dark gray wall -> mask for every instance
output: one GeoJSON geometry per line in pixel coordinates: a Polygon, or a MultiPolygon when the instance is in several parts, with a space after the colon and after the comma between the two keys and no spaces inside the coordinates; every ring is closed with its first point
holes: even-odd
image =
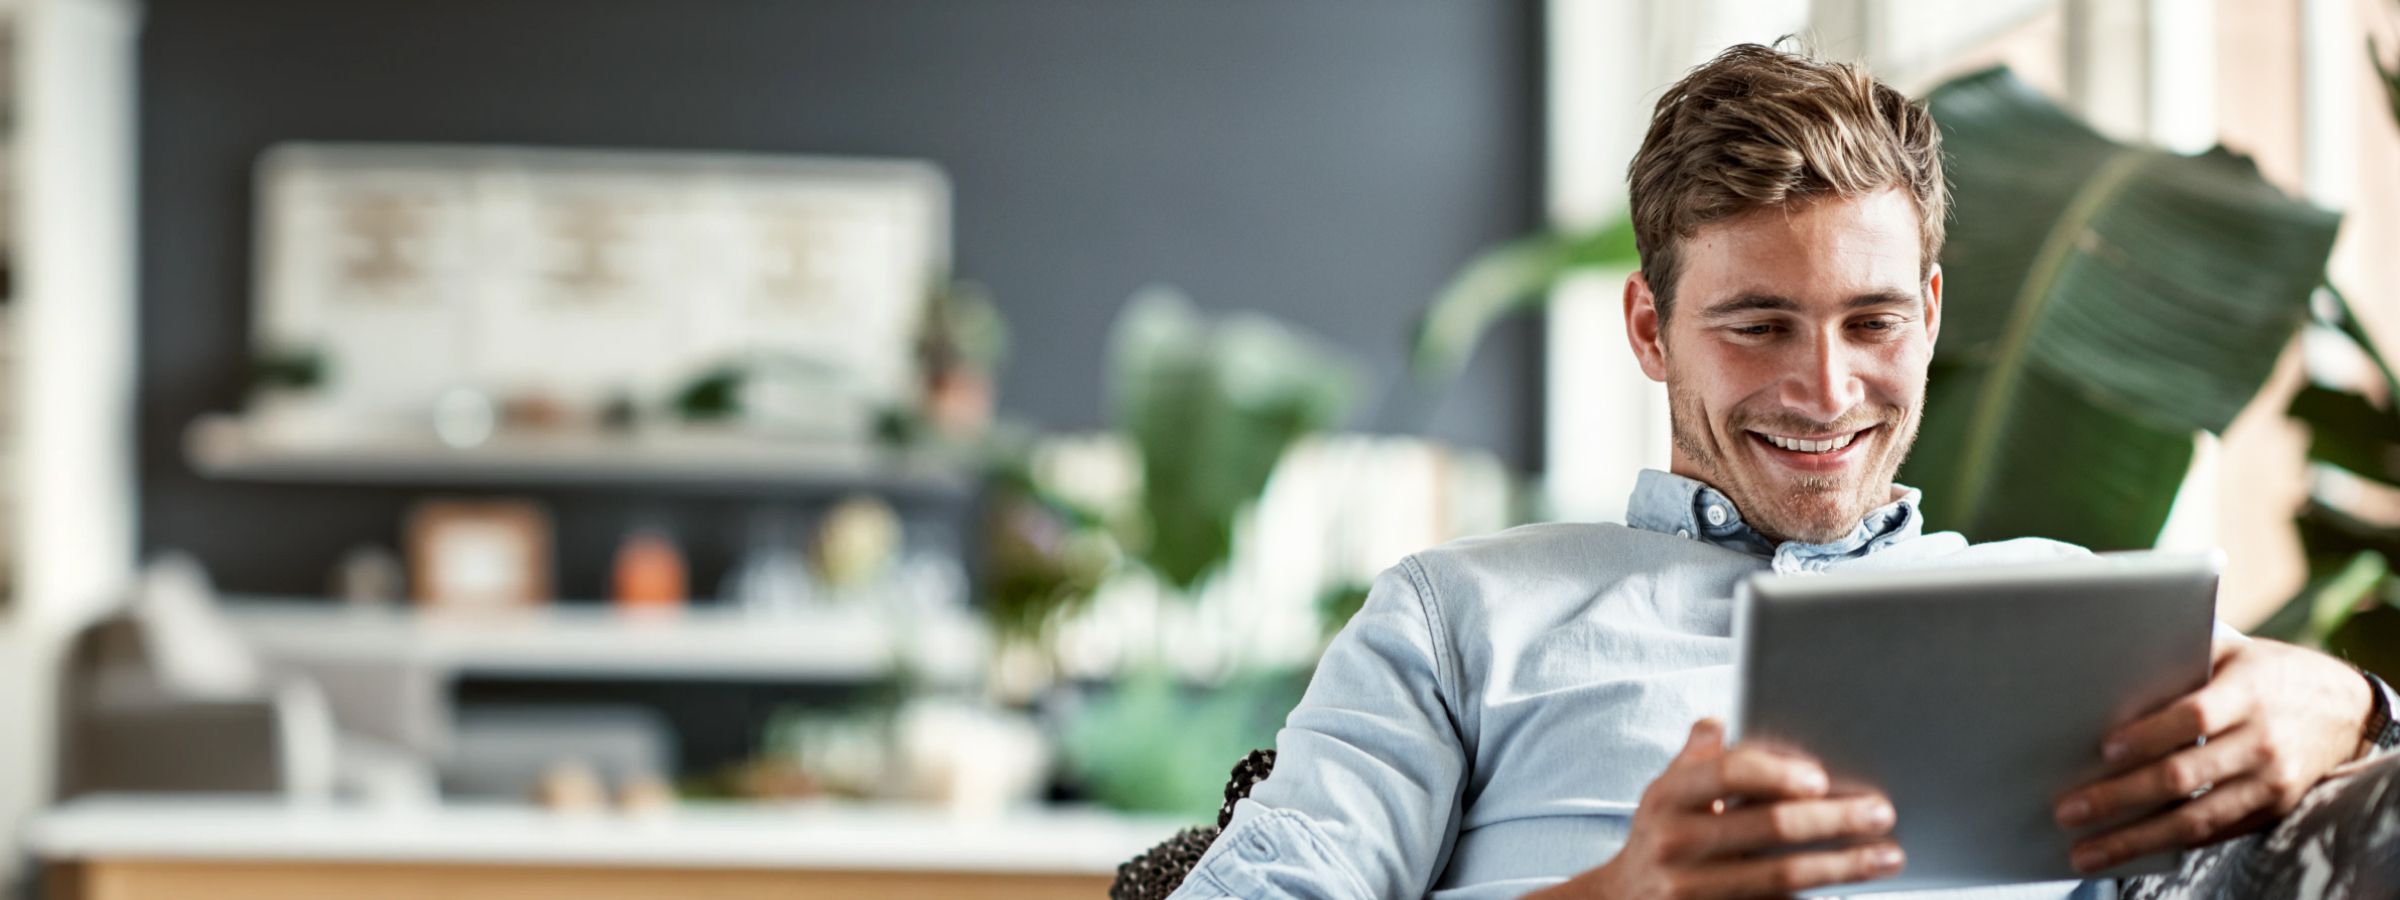
{"type": "MultiPolygon", "coordinates": [[[[1144,283],[1174,283],[1208,309],[1260,308],[1349,347],[1396,391],[1409,322],[1442,279],[1476,248],[1531,227],[1539,214],[1539,10],[1536,2],[1261,0],[152,0],[144,29],[140,89],[142,546],[196,550],[230,589],[314,592],[343,548],[367,539],[391,543],[412,490],[219,484],[195,477],[180,455],[180,433],[195,414],[239,406],[248,354],[252,162],[264,147],[285,140],[479,142],[920,157],[940,163],[955,186],[957,270],[992,287],[1015,330],[1015,357],[1002,382],[1004,411],[1055,427],[1090,427],[1104,422],[1101,349],[1115,310],[1144,283]]],[[[1493,449],[1523,468],[1537,463],[1540,364],[1533,326],[1505,328],[1449,398],[1383,397],[1363,426],[1414,430],[1493,449]]],[[[701,589],[712,588],[754,499],[544,491],[560,521],[561,590],[597,596],[605,554],[628,519],[643,516],[684,529],[701,589]]]]}

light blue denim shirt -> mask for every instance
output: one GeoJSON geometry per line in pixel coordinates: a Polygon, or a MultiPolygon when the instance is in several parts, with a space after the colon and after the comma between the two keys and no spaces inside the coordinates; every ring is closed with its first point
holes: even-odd
{"type": "MultiPolygon", "coordinates": [[[[1362,608],[1329,646],[1306,693],[1277,736],[1278,761],[1175,894],[1179,898],[1515,897],[1607,862],[1625,841],[1636,799],[1681,747],[1694,720],[1731,713],[1733,644],[1730,635],[1735,584],[1754,572],[1847,572],[1929,565],[2008,563],[2085,554],[2075,546],[2031,539],[1971,545],[1955,532],[1925,534],[1915,489],[1869,513],[1849,536],[1825,544],[1773,543],[1749,527],[1727,497],[1700,482],[1663,472],[1642,472],[1628,510],[1628,524],[1541,524],[1459,541],[1413,555],[1381,575],[1362,608]]],[[[2111,883],[2070,881],[1903,896],[2090,900],[2114,896],[2111,883]]]]}

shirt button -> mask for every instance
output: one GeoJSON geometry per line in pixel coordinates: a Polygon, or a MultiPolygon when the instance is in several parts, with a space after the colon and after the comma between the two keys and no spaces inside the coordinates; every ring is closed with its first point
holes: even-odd
{"type": "Polygon", "coordinates": [[[1708,522],[1711,526],[1721,526],[1725,524],[1727,517],[1725,510],[1722,506],[1712,504],[1706,508],[1705,515],[1708,522]]]}
{"type": "Polygon", "coordinates": [[[1691,531],[1687,528],[1678,528],[1675,535],[1680,538],[1691,538],[1691,531]]]}

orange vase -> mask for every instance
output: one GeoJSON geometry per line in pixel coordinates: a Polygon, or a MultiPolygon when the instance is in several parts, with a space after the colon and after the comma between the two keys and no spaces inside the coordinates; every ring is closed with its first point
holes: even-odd
{"type": "Polygon", "coordinates": [[[673,541],[662,533],[646,529],[630,534],[620,546],[614,561],[614,601],[624,609],[659,609],[681,607],[688,595],[685,559],[673,541]]]}

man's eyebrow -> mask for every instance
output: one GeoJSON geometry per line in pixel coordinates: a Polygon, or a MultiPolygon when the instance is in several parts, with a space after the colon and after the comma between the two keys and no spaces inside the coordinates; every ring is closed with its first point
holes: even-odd
{"type": "Polygon", "coordinates": [[[1922,298],[1915,293],[1897,290],[1884,290],[1854,296],[1845,303],[1845,308],[1852,311],[1869,308],[1888,306],[1906,306],[1918,304],[1922,298]]]}
{"type": "Polygon", "coordinates": [[[1744,293],[1726,300],[1720,301],[1705,308],[1702,312],[1703,318],[1721,318],[1749,312],[1764,311],[1793,311],[1799,309],[1799,304],[1790,298],[1777,295],[1757,293],[1744,293]]]}
{"type": "MultiPolygon", "coordinates": [[[[1713,319],[1760,311],[1797,311],[1801,305],[1791,298],[1779,295],[1753,292],[1747,292],[1708,306],[1702,312],[1703,317],[1713,319]]],[[[1916,294],[1898,290],[1884,290],[1854,296],[1844,303],[1844,309],[1852,311],[1877,307],[1914,305],[1921,300],[1916,294]]]]}

